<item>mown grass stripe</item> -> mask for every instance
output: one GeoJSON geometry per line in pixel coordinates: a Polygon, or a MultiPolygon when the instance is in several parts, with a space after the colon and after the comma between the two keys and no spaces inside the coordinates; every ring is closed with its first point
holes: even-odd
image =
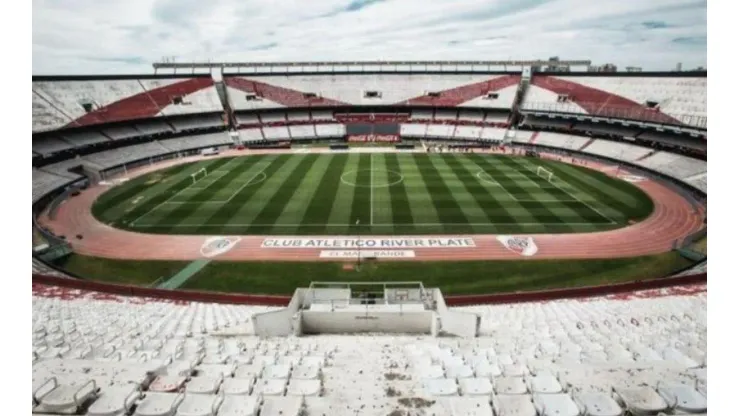
{"type": "Polygon", "coordinates": [[[508,212],[498,200],[496,200],[480,182],[471,176],[460,161],[458,155],[444,154],[442,160],[451,167],[453,172],[464,186],[468,193],[472,195],[488,219],[493,223],[514,223],[518,220],[508,212]]]}
{"type": "Polygon", "coordinates": [[[370,185],[371,175],[370,173],[371,155],[367,154],[361,154],[357,166],[357,175],[355,180],[352,205],[349,220],[353,226],[358,219],[361,223],[356,227],[352,226],[352,230],[356,232],[370,232],[370,185]]]}
{"type": "MultiPolygon", "coordinates": [[[[326,171],[315,191],[301,220],[301,224],[328,224],[331,213],[341,182],[341,177],[349,159],[348,154],[336,154],[331,156],[332,158],[326,171]]],[[[302,225],[298,229],[298,234],[317,232],[316,227],[307,227],[302,225]]]]}
{"type": "MultiPolygon", "coordinates": [[[[209,234],[214,232],[213,224],[227,224],[232,217],[236,214],[243,205],[247,203],[254,194],[269,181],[264,181],[254,186],[245,187],[235,195],[229,203],[221,206],[204,222],[202,226],[194,226],[195,230],[195,234],[209,234]]],[[[276,172],[293,156],[291,155],[282,155],[277,157],[262,171],[269,177],[276,172]]],[[[233,233],[238,232],[238,229],[230,228],[227,230],[233,233]]]]}
{"type": "Polygon", "coordinates": [[[473,228],[468,223],[467,217],[462,210],[458,202],[436,168],[432,163],[430,155],[424,154],[414,154],[413,159],[422,174],[422,179],[426,187],[428,193],[432,196],[433,206],[437,213],[442,223],[456,225],[445,225],[443,228],[449,232],[462,233],[468,233],[473,232],[473,228]]]}
{"type": "MultiPolygon", "coordinates": [[[[295,191],[301,184],[305,178],[307,173],[311,168],[319,159],[319,155],[315,154],[307,154],[300,162],[270,199],[252,222],[256,224],[271,224],[267,228],[271,228],[278,218],[295,191]]],[[[259,225],[255,226],[251,225],[247,228],[247,233],[254,232],[255,229],[264,228],[266,227],[259,225]]]]}
{"type": "MultiPolygon", "coordinates": [[[[192,184],[192,178],[189,176],[185,176],[166,190],[155,195],[139,204],[132,210],[124,214],[115,224],[120,224],[127,225],[148,213],[161,204],[169,199],[174,195],[186,188],[192,184]]],[[[219,166],[228,162],[230,160],[224,160],[218,159],[207,165],[214,169],[219,166]]]]}
{"type": "MultiPolygon", "coordinates": [[[[413,226],[403,224],[411,224],[414,220],[406,188],[403,182],[402,182],[389,187],[390,198],[392,214],[392,221],[394,224],[394,232],[400,234],[407,233],[413,226]]],[[[400,174],[401,170],[398,154],[385,154],[383,158],[385,166],[388,171],[396,172],[400,174]]]]}
{"type": "Polygon", "coordinates": [[[583,173],[576,174],[560,166],[549,164],[548,167],[553,169],[556,176],[569,184],[573,187],[591,196],[602,205],[615,209],[623,214],[621,216],[631,217],[635,220],[644,218],[652,212],[652,208],[648,210],[645,206],[653,207],[652,199],[643,194],[641,195],[642,203],[636,207],[626,203],[609,192],[611,188],[609,179],[607,175],[601,172],[589,172],[589,177],[599,182],[599,186],[594,186],[582,179],[581,174],[583,173]]]}
{"type": "MultiPolygon", "coordinates": [[[[517,202],[521,207],[527,210],[529,215],[539,221],[545,223],[555,223],[574,222],[572,221],[565,221],[559,216],[551,212],[548,208],[546,204],[537,201],[537,195],[532,194],[525,188],[521,186],[519,182],[504,169],[500,169],[496,164],[505,158],[498,158],[494,159],[496,163],[494,161],[479,154],[473,154],[469,156],[481,169],[490,174],[490,171],[497,172],[491,176],[495,178],[502,177],[507,177],[513,179],[509,181],[505,181],[505,185],[499,181],[502,186],[506,186],[507,190],[519,200],[524,196],[528,196],[528,202],[522,201],[517,202]]],[[[507,209],[509,211],[513,213],[514,209],[507,209]]]]}
{"type": "MultiPolygon", "coordinates": [[[[263,160],[263,156],[243,159],[240,164],[232,168],[226,175],[222,176],[205,188],[201,189],[185,200],[184,203],[178,206],[159,221],[154,224],[161,232],[166,232],[172,230],[174,226],[180,223],[194,213],[203,209],[204,204],[199,204],[194,202],[205,202],[210,200],[219,191],[227,187],[237,180],[242,174],[250,169],[255,164],[263,160]]],[[[249,178],[241,180],[249,180],[249,178]]]]}
{"type": "MultiPolygon", "coordinates": [[[[118,207],[122,204],[132,199],[142,192],[150,188],[153,185],[146,183],[150,180],[148,174],[133,180],[134,183],[125,183],[125,185],[118,185],[119,189],[114,188],[107,192],[93,204],[93,213],[97,216],[105,216],[111,208],[118,207]]],[[[191,167],[193,163],[185,163],[160,172],[169,176],[174,176],[191,167]]]]}

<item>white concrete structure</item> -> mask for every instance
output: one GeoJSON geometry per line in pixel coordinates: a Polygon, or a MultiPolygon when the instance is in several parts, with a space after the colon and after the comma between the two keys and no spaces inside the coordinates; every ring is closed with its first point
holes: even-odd
{"type": "Polygon", "coordinates": [[[634,162],[635,164],[657,171],[678,179],[682,179],[696,176],[707,172],[707,162],[700,160],[691,158],[668,152],[660,151],[642,160],[634,162]]]}
{"type": "Polygon", "coordinates": [[[572,150],[577,150],[584,146],[590,139],[587,137],[547,132],[539,132],[535,140],[535,144],[538,144],[572,150]]]}
{"type": "Polygon", "coordinates": [[[77,408],[80,401],[91,403],[88,414],[101,415],[107,409],[137,408],[136,414],[170,411],[174,414],[187,414],[197,408],[210,415],[276,414],[381,415],[415,409],[438,414],[491,415],[494,408],[498,414],[572,414],[617,415],[626,410],[654,411],[676,406],[676,410],[706,412],[706,286],[693,286],[587,299],[455,308],[450,312],[478,313],[483,317],[479,337],[432,337],[428,335],[319,335],[308,337],[261,338],[254,335],[253,317],[280,309],[260,306],[175,303],[34,285],[32,338],[33,356],[32,390],[35,410],[55,413],[77,408]]]}

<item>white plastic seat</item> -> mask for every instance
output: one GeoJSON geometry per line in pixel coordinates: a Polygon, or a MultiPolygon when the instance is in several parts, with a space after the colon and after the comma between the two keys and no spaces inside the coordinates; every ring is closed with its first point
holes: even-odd
{"type": "Polygon", "coordinates": [[[672,407],[680,411],[688,413],[703,413],[707,411],[707,398],[691,386],[678,383],[658,383],[658,392],[665,401],[672,407]]]}
{"type": "Polygon", "coordinates": [[[216,377],[221,376],[224,378],[230,377],[234,375],[236,368],[235,364],[202,364],[196,367],[198,377],[199,376],[216,377]]]}
{"type": "Polygon", "coordinates": [[[87,416],[115,416],[128,414],[135,402],[143,396],[138,386],[133,384],[128,385],[108,386],[101,390],[99,397],[92,404],[88,409],[87,416]]]}
{"type": "Polygon", "coordinates": [[[667,409],[668,405],[664,399],[653,389],[649,387],[633,387],[631,388],[615,388],[614,392],[618,399],[622,402],[623,406],[634,413],[658,413],[667,409]]]}
{"type": "Polygon", "coordinates": [[[576,404],[567,393],[558,393],[556,394],[535,394],[533,402],[540,416],[580,416],[580,410],[576,404]]]}
{"type": "Polygon", "coordinates": [[[487,397],[440,397],[435,399],[433,404],[427,408],[425,414],[430,415],[444,415],[467,416],[492,416],[492,410],[489,401],[491,396],[487,397]]]}
{"type": "Polygon", "coordinates": [[[533,393],[559,393],[562,391],[562,387],[556,377],[551,374],[547,372],[542,372],[534,376],[529,379],[529,390],[533,393]]]}
{"type": "Polygon", "coordinates": [[[458,387],[455,379],[446,378],[442,379],[435,379],[425,380],[423,383],[424,387],[424,391],[428,394],[432,396],[450,396],[458,394],[458,387]]]}
{"type": "Polygon", "coordinates": [[[158,376],[150,385],[148,390],[154,392],[175,392],[180,390],[187,380],[187,377],[181,376],[176,376],[164,375],[162,376],[158,376]]]}
{"type": "Polygon", "coordinates": [[[263,366],[254,364],[242,364],[237,367],[234,373],[234,378],[251,378],[249,377],[256,378],[261,377],[263,369],[263,366]]]}
{"type": "Polygon", "coordinates": [[[516,376],[524,376],[528,374],[528,368],[523,364],[508,364],[503,366],[502,371],[503,375],[511,377],[516,376]]]}
{"type": "Polygon", "coordinates": [[[288,379],[260,379],[254,386],[253,390],[253,394],[261,394],[265,396],[280,396],[284,395],[287,385],[288,379]]]}
{"type": "Polygon", "coordinates": [[[584,416],[621,416],[623,413],[622,409],[616,401],[608,394],[600,392],[580,392],[575,394],[574,395],[574,400],[579,407],[584,416]]]}
{"type": "Polygon", "coordinates": [[[270,379],[286,379],[290,377],[291,369],[290,365],[278,364],[266,366],[262,374],[263,378],[270,379]]]}
{"type": "Polygon", "coordinates": [[[32,395],[33,401],[37,406],[33,413],[76,413],[87,403],[96,398],[98,390],[95,380],[91,379],[87,382],[79,385],[73,384],[59,384],[57,377],[51,377],[35,390],[32,395]]]}
{"type": "Polygon", "coordinates": [[[309,380],[318,379],[321,373],[320,367],[313,365],[307,365],[301,364],[292,369],[291,375],[291,379],[296,379],[309,380]]]}
{"type": "Polygon", "coordinates": [[[133,416],[175,416],[178,407],[184,398],[184,394],[180,393],[158,393],[146,392],[144,398],[138,405],[133,416]]]}
{"type": "Polygon", "coordinates": [[[314,355],[310,355],[308,356],[304,356],[301,361],[301,365],[308,366],[312,366],[323,367],[326,363],[326,358],[323,356],[314,355]]]}
{"type": "Polygon", "coordinates": [[[494,380],[494,389],[497,394],[504,394],[508,395],[521,394],[526,394],[528,391],[526,383],[522,377],[500,377],[495,379],[494,380]]]}
{"type": "Polygon", "coordinates": [[[445,373],[443,367],[440,365],[430,365],[424,366],[418,368],[417,372],[419,379],[440,379],[445,377],[445,373]]]}
{"type": "Polygon", "coordinates": [[[321,392],[321,384],[320,380],[315,379],[311,380],[291,379],[288,385],[286,394],[289,396],[319,396],[321,392]]]}
{"type": "Polygon", "coordinates": [[[257,396],[226,395],[218,411],[218,416],[257,416],[262,401],[261,397],[257,396]]]}
{"type": "Polygon", "coordinates": [[[462,379],[465,378],[471,378],[474,376],[474,372],[470,366],[464,364],[462,365],[457,365],[449,366],[445,367],[445,376],[448,378],[462,379]]]}
{"type": "Polygon", "coordinates": [[[251,392],[254,382],[254,378],[225,378],[221,386],[220,392],[226,395],[247,395],[251,392]]]}
{"type": "Polygon", "coordinates": [[[218,410],[224,399],[223,395],[186,394],[185,394],[184,398],[178,407],[177,410],[176,416],[215,416],[218,414],[218,410]]]}
{"type": "Polygon", "coordinates": [[[463,396],[486,396],[490,397],[493,392],[493,387],[489,378],[464,378],[459,380],[460,390],[463,396]]]}
{"type": "Polygon", "coordinates": [[[218,377],[194,377],[189,380],[185,386],[185,392],[189,394],[214,394],[218,391],[220,386],[223,381],[223,377],[219,375],[218,377]]]}
{"type": "Polygon", "coordinates": [[[291,396],[293,397],[283,397],[279,398],[269,397],[265,397],[260,412],[260,416],[299,416],[303,409],[303,401],[302,397],[291,396]]]}
{"type": "Polygon", "coordinates": [[[492,397],[492,403],[495,416],[537,416],[537,411],[532,401],[531,395],[517,395],[497,394],[492,397]]]}

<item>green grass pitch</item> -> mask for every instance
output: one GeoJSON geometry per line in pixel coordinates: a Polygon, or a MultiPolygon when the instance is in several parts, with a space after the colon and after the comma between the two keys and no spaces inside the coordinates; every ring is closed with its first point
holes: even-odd
{"type": "Polygon", "coordinates": [[[168,234],[346,235],[393,234],[550,233],[590,232],[618,228],[647,217],[653,210],[652,200],[632,184],[595,171],[554,161],[498,155],[467,154],[354,153],[319,154],[308,153],[262,155],[214,159],[180,165],[139,177],[115,187],[102,195],[93,206],[93,214],[104,223],[138,232],[168,234]],[[551,181],[536,172],[540,166],[553,173],[551,181]],[[205,167],[207,175],[190,176],[205,167]]]}

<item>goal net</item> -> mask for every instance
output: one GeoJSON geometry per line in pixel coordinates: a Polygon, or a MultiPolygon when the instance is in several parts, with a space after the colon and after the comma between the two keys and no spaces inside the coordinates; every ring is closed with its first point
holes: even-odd
{"type": "Polygon", "coordinates": [[[546,169],[540,166],[537,169],[537,176],[543,178],[549,182],[552,182],[553,175],[552,171],[546,169]]]}
{"type": "Polygon", "coordinates": [[[201,179],[202,179],[208,175],[206,168],[202,168],[190,175],[194,183],[201,179]]]}

